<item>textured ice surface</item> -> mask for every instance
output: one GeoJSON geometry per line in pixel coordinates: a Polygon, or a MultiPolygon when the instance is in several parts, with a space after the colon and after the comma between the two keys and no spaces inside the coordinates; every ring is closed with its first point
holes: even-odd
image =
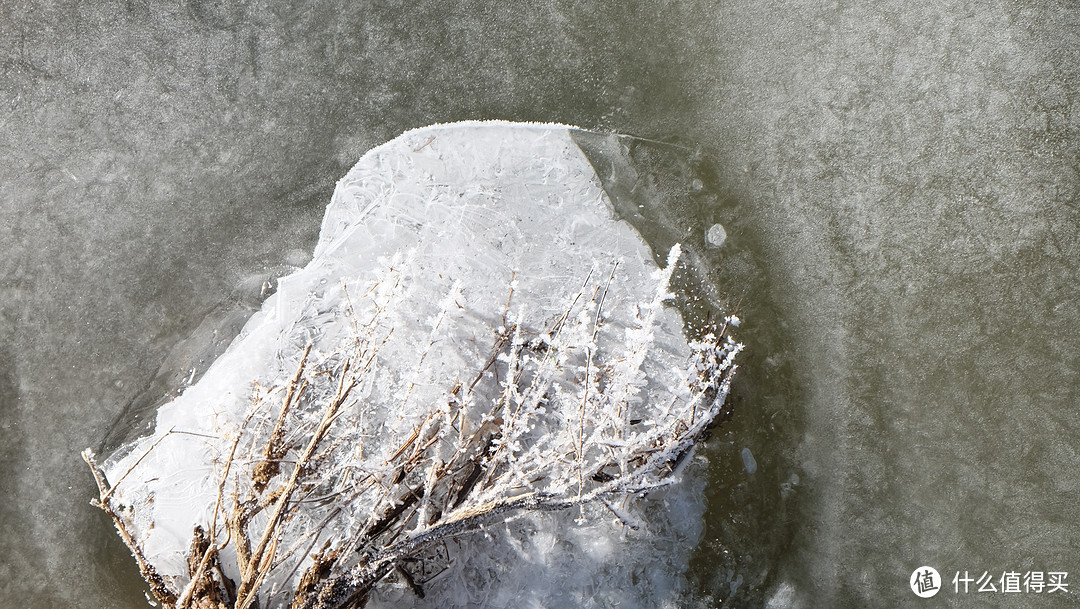
{"type": "MultiPolygon", "coordinates": [[[[312,342],[316,359],[353,335],[346,309],[366,310],[359,301],[396,303],[388,313],[394,331],[380,350],[375,374],[361,389],[363,398],[357,418],[371,432],[369,454],[405,435],[456,383],[467,383],[484,367],[513,283],[513,308],[544,323],[556,320],[589,274],[609,273],[617,261],[617,276],[603,302],[607,328],[631,328],[636,304],[652,298],[657,268],[648,247],[629,225],[617,219],[591,167],[562,126],[497,123],[461,123],[412,131],[367,153],[339,183],[327,211],[313,259],[303,270],[280,280],[278,290],[250,320],[238,338],[198,382],[158,412],[154,434],[120,450],[105,466],[120,501],[135,507],[135,528],[150,562],[166,576],[187,580],[184,558],[195,523],[207,527],[216,502],[220,466],[230,444],[226,435],[240,429],[255,385],[270,389],[293,374],[302,346],[312,342]],[[435,332],[433,320],[444,308],[453,319],[452,330],[435,332]]],[[[701,483],[691,480],[649,498],[644,505],[626,506],[645,525],[635,532],[614,521],[610,511],[592,510],[586,525],[574,523],[580,512],[533,515],[455,540],[444,549],[450,563],[426,584],[427,598],[420,601],[406,587],[382,586],[371,606],[585,607],[590,606],[656,607],[672,602],[692,548],[700,536],[702,514],[701,483]]],[[[656,329],[656,344],[645,363],[652,400],[679,382],[673,368],[689,354],[678,313],[665,308],[656,329]]]]}

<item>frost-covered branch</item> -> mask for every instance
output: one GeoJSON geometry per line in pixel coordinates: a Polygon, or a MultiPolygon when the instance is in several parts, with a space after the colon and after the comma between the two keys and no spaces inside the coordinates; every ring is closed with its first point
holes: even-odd
{"type": "Polygon", "coordinates": [[[616,267],[591,273],[554,321],[531,319],[525,306],[515,306],[513,287],[490,332],[490,351],[476,370],[459,370],[460,380],[421,410],[402,408],[397,421],[371,423],[367,396],[381,391],[404,405],[433,394],[421,391],[423,367],[442,365],[430,352],[440,341],[451,340],[457,311],[466,297],[456,284],[441,301],[439,313],[425,321],[431,333],[416,354],[412,375],[381,382],[376,378],[385,345],[400,320],[396,296],[402,277],[394,264],[372,285],[346,286],[348,336],[308,338],[296,348],[294,374],[255,390],[244,424],[234,434],[222,471],[212,517],[193,531],[187,581],[160,576],[146,559],[139,540],[90,453],[86,456],[101,490],[100,506],[112,517],[159,601],[168,608],[208,607],[241,609],[289,605],[295,609],[344,609],[360,606],[380,580],[436,545],[483,526],[529,512],[561,510],[595,503],[604,506],[626,525],[637,527],[613,503],[619,497],[633,497],[671,483],[698,438],[723,407],[741,346],[723,328],[694,340],[675,381],[658,388],[647,361],[659,316],[671,296],[668,285],[680,253],[676,245],[658,276],[655,296],[639,304],[632,327],[610,328],[605,319],[605,298],[619,278],[616,267]]]}

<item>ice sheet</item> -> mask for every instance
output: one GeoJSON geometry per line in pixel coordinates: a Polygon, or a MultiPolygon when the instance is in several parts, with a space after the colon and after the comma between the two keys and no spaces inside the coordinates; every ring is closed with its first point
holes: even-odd
{"type": "MultiPolygon", "coordinates": [[[[198,383],[158,411],[155,434],[121,450],[105,464],[119,501],[133,507],[133,524],[151,564],[181,587],[188,575],[184,558],[195,524],[209,528],[230,435],[239,431],[250,407],[255,386],[271,393],[293,374],[303,345],[313,343],[316,359],[352,337],[344,310],[386,301],[392,335],[380,349],[376,375],[363,390],[364,400],[357,417],[371,433],[369,453],[403,435],[457,383],[466,382],[483,366],[513,287],[513,310],[542,324],[553,322],[590,274],[608,274],[617,262],[618,277],[604,303],[606,325],[616,329],[633,327],[636,305],[655,293],[656,266],[647,245],[628,224],[617,219],[593,171],[563,126],[488,122],[435,126],[411,131],[367,153],[340,182],[329,205],[312,261],[302,270],[280,281],[278,290],[198,383]],[[437,333],[433,319],[446,309],[454,319],[453,332],[437,333]]],[[[674,602],[691,549],[700,537],[703,507],[699,477],[624,507],[643,526],[634,532],[603,509],[590,511],[587,523],[576,523],[579,512],[534,514],[448,543],[422,599],[393,581],[381,587],[371,606],[656,607],[674,602]]],[[[681,381],[674,370],[689,354],[678,313],[665,308],[655,331],[657,344],[644,363],[653,400],[681,381]]]]}

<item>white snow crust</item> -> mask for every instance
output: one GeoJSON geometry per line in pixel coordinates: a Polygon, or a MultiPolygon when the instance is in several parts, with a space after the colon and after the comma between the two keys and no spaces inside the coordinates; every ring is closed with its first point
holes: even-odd
{"type": "MultiPolygon", "coordinates": [[[[338,184],[324,219],[314,257],[306,267],[285,279],[230,347],[196,384],[158,411],[154,434],[120,450],[103,465],[119,502],[132,508],[133,527],[151,564],[182,587],[188,576],[184,558],[196,523],[209,528],[224,459],[252,404],[252,391],[275,392],[294,374],[301,349],[313,343],[313,361],[355,337],[345,310],[368,311],[383,301],[392,334],[380,349],[375,374],[366,383],[350,420],[367,434],[364,447],[342,447],[343,459],[371,458],[400,441],[458,383],[468,383],[485,364],[513,287],[510,314],[547,326],[562,314],[588,275],[608,277],[617,261],[616,276],[602,308],[608,330],[598,347],[602,352],[634,325],[635,305],[653,299],[658,269],[646,244],[630,225],[617,219],[589,163],[571,140],[568,126],[472,121],[413,130],[367,153],[338,184]],[[441,314],[453,322],[436,323],[441,314]]],[[[694,464],[681,482],[619,509],[641,527],[633,531],[602,507],[573,510],[526,515],[449,542],[442,558],[433,558],[423,600],[403,584],[390,581],[380,586],[369,607],[659,607],[675,604],[689,556],[702,533],[703,481],[694,464]]],[[[659,315],[653,345],[643,367],[649,382],[644,400],[661,400],[682,381],[675,371],[685,366],[689,351],[678,313],[667,307],[659,315]]],[[[485,380],[477,389],[493,397],[499,390],[497,383],[485,380]]],[[[303,569],[275,575],[287,586],[303,569]]]]}

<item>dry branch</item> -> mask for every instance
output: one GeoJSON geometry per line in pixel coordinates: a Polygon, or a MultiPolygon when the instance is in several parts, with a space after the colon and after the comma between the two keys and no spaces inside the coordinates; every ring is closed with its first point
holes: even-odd
{"type": "MultiPolygon", "coordinates": [[[[398,443],[382,438],[358,458],[348,450],[373,435],[362,425],[362,405],[352,393],[374,373],[377,354],[394,330],[386,320],[390,304],[376,299],[374,286],[359,304],[349,298],[347,312],[355,336],[330,350],[304,345],[294,373],[266,395],[257,394],[247,417],[262,416],[266,426],[243,426],[231,440],[211,521],[195,529],[188,555],[188,581],[180,582],[161,576],[146,557],[91,451],[83,453],[101,492],[96,504],[110,515],[158,600],[169,609],[242,609],[289,604],[293,609],[348,609],[361,606],[382,579],[446,540],[523,513],[562,510],[597,502],[630,528],[639,528],[613,501],[667,485],[707,426],[722,409],[741,346],[729,337],[726,325],[692,343],[679,386],[666,387],[670,397],[657,404],[644,399],[649,386],[643,366],[668,295],[667,286],[679,253],[674,249],[652,300],[640,304],[640,315],[616,352],[604,338],[604,303],[617,276],[613,266],[604,283],[592,285],[592,272],[556,320],[546,329],[529,323],[522,311],[510,316],[512,288],[489,353],[477,370],[461,374],[470,384],[448,387],[445,400],[414,420],[398,443]],[[262,401],[282,389],[285,393],[275,417],[262,401]],[[250,457],[241,459],[237,447],[250,447],[250,457]],[[322,540],[321,551],[307,555],[322,540]]],[[[444,311],[431,322],[431,334],[416,367],[452,322],[444,311]]],[[[411,399],[417,384],[407,380],[402,400],[411,399]]],[[[459,306],[454,291],[443,307],[459,306]]],[[[421,589],[407,572],[403,576],[414,590],[421,589]]],[[[401,279],[389,276],[391,293],[401,279]]]]}

